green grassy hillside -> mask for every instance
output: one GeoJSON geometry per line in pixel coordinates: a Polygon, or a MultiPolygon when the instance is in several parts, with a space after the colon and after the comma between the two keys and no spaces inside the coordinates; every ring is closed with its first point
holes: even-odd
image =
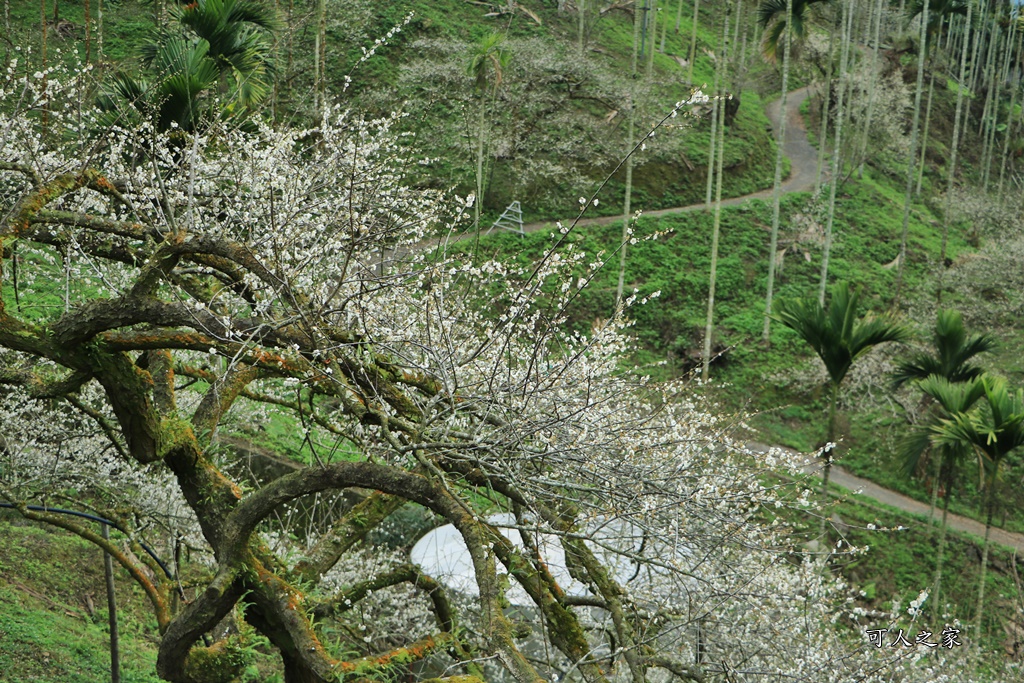
{"type": "MultiPolygon", "coordinates": [[[[66,683],[109,680],[110,659],[107,604],[102,555],[97,548],[76,536],[21,523],[7,510],[0,513],[0,679],[13,682],[66,683]]],[[[153,638],[156,626],[143,593],[123,571],[115,571],[121,641],[122,680],[126,683],[155,683],[156,642],[153,638]]]]}

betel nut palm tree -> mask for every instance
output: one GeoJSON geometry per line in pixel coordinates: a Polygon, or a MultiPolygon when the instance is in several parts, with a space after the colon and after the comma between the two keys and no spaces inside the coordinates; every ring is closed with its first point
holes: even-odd
{"type": "Polygon", "coordinates": [[[933,374],[919,381],[918,386],[924,394],[935,402],[936,406],[931,412],[926,422],[901,441],[897,450],[901,468],[905,474],[910,475],[916,471],[929,454],[937,458],[938,468],[936,488],[941,480],[944,491],[939,543],[937,549],[932,600],[937,610],[941,608],[941,586],[949,507],[953,486],[963,466],[972,456],[974,449],[964,442],[935,443],[936,429],[952,416],[969,411],[984,393],[984,385],[980,378],[970,378],[955,383],[938,374],[933,374]]]}
{"type": "Polygon", "coordinates": [[[995,486],[1002,463],[1011,452],[1024,444],[1024,391],[1011,392],[1004,378],[985,375],[978,380],[983,386],[985,400],[977,407],[969,411],[957,412],[933,427],[932,432],[932,444],[944,447],[964,447],[973,450],[980,455],[983,489],[983,503],[986,524],[974,627],[976,636],[980,638],[981,620],[984,607],[985,583],[991,527],[996,503],[995,486]]]}
{"type": "Polygon", "coordinates": [[[914,380],[923,380],[932,375],[937,375],[953,383],[965,382],[978,377],[984,372],[981,368],[970,361],[980,354],[992,351],[996,344],[995,338],[987,334],[978,334],[968,335],[963,323],[962,315],[954,309],[943,309],[938,312],[934,331],[932,337],[933,352],[920,351],[913,354],[899,364],[893,374],[893,384],[897,387],[914,380]]]}
{"type": "Polygon", "coordinates": [[[971,450],[962,444],[931,448],[933,428],[952,415],[968,411],[984,393],[983,385],[977,380],[983,373],[982,368],[971,361],[977,356],[993,350],[996,344],[994,337],[986,334],[967,334],[960,312],[952,309],[942,309],[938,313],[929,351],[918,351],[899,363],[892,376],[894,388],[913,381],[933,405],[925,422],[901,442],[899,449],[900,467],[906,475],[911,476],[929,459],[929,455],[935,456],[935,473],[932,486],[932,506],[934,510],[940,487],[943,492],[943,510],[934,581],[933,603],[939,607],[949,504],[962,463],[971,456],[971,450]]]}
{"type": "Polygon", "coordinates": [[[114,75],[99,98],[99,104],[109,115],[109,122],[131,120],[141,116],[153,120],[159,131],[175,125],[186,131],[194,129],[202,118],[214,112],[214,94],[219,90],[221,115],[245,117],[268,95],[273,68],[270,56],[270,33],[278,27],[274,12],[260,3],[241,0],[198,0],[171,10],[172,25],[156,33],[153,39],[139,50],[146,73],[137,76],[122,71],[114,75]]]}
{"type": "Polygon", "coordinates": [[[474,229],[478,231],[480,218],[483,190],[483,165],[486,137],[486,117],[489,99],[493,99],[504,77],[504,71],[510,62],[511,54],[503,45],[505,35],[498,33],[491,33],[472,46],[466,73],[474,79],[474,87],[481,98],[478,114],[476,169],[476,196],[474,204],[474,229]]]}
{"type": "MultiPolygon", "coordinates": [[[[832,287],[830,300],[827,309],[815,298],[778,300],[773,318],[794,331],[815,351],[825,366],[830,384],[826,443],[822,451],[823,467],[822,502],[828,501],[828,483],[834,455],[836,436],[836,415],[840,387],[853,363],[875,346],[886,342],[903,341],[908,338],[908,331],[889,316],[859,315],[859,295],[851,290],[847,283],[839,283],[832,287]]],[[[822,517],[822,533],[825,529],[826,518],[822,517]]]]}
{"type": "MultiPolygon", "coordinates": [[[[776,147],[776,157],[774,170],[772,204],[773,209],[769,250],[769,262],[765,304],[765,314],[762,335],[763,342],[768,343],[770,339],[770,327],[777,260],[776,256],[780,223],[782,175],[786,137],[788,85],[788,79],[793,47],[792,31],[786,31],[782,46],[783,53],[782,64],[780,110],[781,114],[776,147]]],[[[783,20],[788,24],[792,23],[794,0],[786,0],[783,20]]],[[[766,59],[778,61],[774,53],[766,59]]]]}

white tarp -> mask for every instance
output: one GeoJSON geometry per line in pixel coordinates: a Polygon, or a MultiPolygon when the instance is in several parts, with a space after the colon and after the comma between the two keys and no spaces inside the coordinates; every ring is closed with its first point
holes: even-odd
{"type": "MultiPolygon", "coordinates": [[[[411,552],[411,560],[427,574],[453,590],[476,597],[479,593],[469,552],[460,533],[451,524],[432,529],[416,543],[411,552]]],[[[653,577],[650,568],[638,573],[636,562],[628,556],[642,553],[645,545],[643,535],[633,524],[619,520],[596,522],[588,527],[588,545],[620,585],[636,581],[650,582],[653,577]]],[[[582,584],[571,577],[566,567],[565,556],[558,538],[550,534],[529,533],[530,537],[537,543],[540,554],[553,577],[568,595],[579,596],[589,595],[590,591],[582,584]]],[[[485,520],[496,528],[518,548],[526,552],[520,533],[515,527],[515,515],[504,513],[490,516],[485,520]]],[[[526,606],[534,604],[519,583],[512,581],[506,597],[511,605],[526,606]]],[[[690,554],[683,549],[677,548],[674,552],[675,558],[684,558],[690,554]]],[[[669,556],[662,555],[663,560],[673,557],[671,551],[669,556]]]]}

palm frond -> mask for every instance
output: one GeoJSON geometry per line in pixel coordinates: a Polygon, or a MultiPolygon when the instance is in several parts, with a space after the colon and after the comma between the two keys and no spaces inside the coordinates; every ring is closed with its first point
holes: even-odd
{"type": "Polygon", "coordinates": [[[998,475],[1001,462],[1010,452],[1024,444],[1024,392],[1009,392],[1005,379],[986,375],[972,382],[982,388],[985,401],[978,406],[965,411],[956,412],[931,427],[933,444],[954,448],[972,449],[979,454],[981,469],[987,473],[989,481],[998,475]]]}
{"type": "Polygon", "coordinates": [[[953,414],[946,418],[942,419],[932,427],[932,441],[937,445],[958,447],[963,446],[979,446],[980,442],[984,441],[975,426],[975,422],[971,413],[963,412],[953,414]]]}
{"type": "Polygon", "coordinates": [[[494,88],[501,84],[504,70],[509,63],[511,56],[502,46],[505,36],[496,32],[486,36],[477,43],[473,45],[467,67],[467,74],[474,79],[476,88],[482,92],[487,89],[489,82],[489,70],[494,71],[494,88]]]}
{"type": "MultiPolygon", "coordinates": [[[[762,46],[762,52],[769,61],[776,61],[781,59],[784,46],[783,35],[787,27],[786,10],[786,0],[762,0],[756,11],[757,23],[765,30],[762,46]]],[[[833,0],[793,0],[792,9],[792,24],[793,34],[792,38],[794,43],[801,40],[805,37],[805,22],[810,6],[814,4],[831,2],[833,0]]]]}
{"type": "MultiPolygon", "coordinates": [[[[775,17],[781,15],[784,19],[786,12],[787,0],[762,0],[756,10],[757,23],[763,28],[767,27],[775,17]]],[[[793,1],[793,13],[797,14],[797,0],[793,1]]]]}
{"type": "Polygon", "coordinates": [[[923,352],[916,352],[908,358],[898,363],[895,370],[891,375],[891,382],[894,388],[898,388],[908,382],[925,378],[933,374],[944,376],[940,361],[930,354],[923,352]]]}
{"type": "Polygon", "coordinates": [[[953,382],[938,374],[932,374],[920,382],[919,387],[925,394],[935,400],[947,415],[952,415],[968,412],[981,397],[985,395],[985,383],[979,379],[974,379],[963,382],[953,382]]]}
{"type": "Polygon", "coordinates": [[[872,316],[860,321],[850,331],[850,352],[854,360],[874,346],[887,342],[903,342],[908,340],[910,336],[908,329],[885,316],[872,316]]]}
{"type": "MultiPolygon", "coordinates": [[[[966,15],[967,9],[967,3],[963,0],[930,0],[928,5],[929,9],[929,17],[945,17],[953,15],[966,15]]],[[[907,7],[907,14],[912,19],[922,13],[924,6],[923,0],[911,0],[907,7]]],[[[933,22],[929,20],[929,25],[933,22]]]]}
{"type": "Polygon", "coordinates": [[[134,77],[123,72],[116,72],[104,86],[95,101],[101,113],[97,123],[102,128],[108,128],[115,125],[127,126],[137,122],[140,117],[148,117],[151,113],[150,92],[151,84],[144,79],[134,77]]]}
{"type": "Polygon", "coordinates": [[[281,28],[281,20],[272,8],[260,2],[234,0],[230,0],[230,5],[226,19],[228,23],[243,24],[263,29],[270,32],[275,32],[281,28]]]}
{"type": "Polygon", "coordinates": [[[929,449],[932,445],[931,432],[927,429],[918,429],[902,439],[897,446],[897,455],[899,470],[908,477],[916,473],[924,460],[929,449]]]}
{"type": "Polygon", "coordinates": [[[938,312],[934,331],[932,337],[933,353],[918,352],[897,365],[897,369],[892,376],[893,385],[897,387],[909,381],[922,379],[932,374],[938,374],[953,382],[965,381],[981,376],[983,369],[968,362],[979,354],[994,350],[996,343],[994,337],[985,334],[979,335],[968,335],[959,312],[952,309],[943,309],[938,312]]]}
{"type": "Polygon", "coordinates": [[[885,342],[906,340],[909,336],[908,330],[885,316],[858,318],[859,296],[845,283],[839,283],[832,288],[827,312],[816,299],[780,300],[776,306],[775,319],[792,329],[812,347],[824,363],[833,383],[837,385],[843,380],[853,362],[872,347],[885,342]]]}
{"type": "Polygon", "coordinates": [[[776,62],[782,58],[782,42],[786,24],[785,20],[779,20],[769,28],[765,30],[762,46],[762,52],[766,59],[772,62],[776,62]]]}
{"type": "Polygon", "coordinates": [[[239,72],[244,79],[254,74],[258,80],[266,80],[265,75],[270,72],[270,43],[267,34],[279,29],[279,22],[273,10],[259,3],[240,0],[200,0],[177,10],[175,15],[180,24],[185,27],[197,38],[209,43],[209,55],[223,71],[233,70],[239,72]]]}

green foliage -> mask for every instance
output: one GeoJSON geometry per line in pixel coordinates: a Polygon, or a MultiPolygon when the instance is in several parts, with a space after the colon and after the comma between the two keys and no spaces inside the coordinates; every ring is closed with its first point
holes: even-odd
{"type": "MultiPolygon", "coordinates": [[[[725,209],[718,287],[721,343],[734,347],[720,373],[724,407],[764,410],[754,422],[771,438],[809,450],[822,417],[823,397],[813,388],[777,388],[769,377],[793,370],[806,359],[793,332],[778,330],[769,348],[754,344],[761,322],[760,300],[767,260],[764,225],[770,211],[760,202],[725,209]]],[[[671,228],[675,234],[631,246],[626,281],[643,296],[660,290],[661,298],[634,310],[638,363],[655,373],[676,374],[686,369],[686,355],[699,336],[702,303],[707,289],[709,215],[697,212],[638,221],[638,235],[671,228]]],[[[258,100],[262,80],[240,77],[253,53],[220,50],[198,19],[190,27],[207,40],[176,45],[177,55],[165,55],[157,73],[177,73],[176,78],[141,79],[128,70],[111,81],[108,94],[134,106],[159,107],[161,121],[188,125],[199,94],[211,89],[225,69],[258,100]],[[218,62],[214,73],[206,67],[210,59],[218,62]]],[[[883,266],[893,258],[894,206],[902,199],[897,188],[870,175],[864,181],[846,186],[838,208],[834,272],[883,304],[892,275],[883,266]]],[[[912,594],[931,581],[929,556],[934,543],[928,528],[880,535],[862,528],[869,522],[897,526],[904,517],[845,503],[839,510],[855,526],[848,538],[873,547],[870,559],[854,561],[842,570],[873,595],[912,594]]],[[[634,202],[648,210],[701,202],[709,132],[706,120],[683,132],[682,150],[698,169],[692,172],[676,161],[656,158],[637,169],[634,202]]],[[[773,152],[767,140],[760,97],[747,91],[735,123],[727,130],[725,195],[740,195],[768,186],[773,152]]],[[[480,20],[481,9],[459,0],[379,3],[372,30],[382,33],[414,8],[416,33],[501,44],[492,24],[480,20]]],[[[946,396],[939,380],[925,380],[921,387],[941,403],[966,441],[997,444],[1005,431],[995,414],[1017,417],[1020,399],[978,382],[960,390],[963,396],[946,396]],[[967,414],[978,387],[985,390],[989,407],[967,414]]],[[[884,416],[864,409],[851,415],[850,441],[860,446],[845,463],[885,485],[922,496],[915,484],[897,481],[879,454],[892,448],[884,416]]],[[[906,378],[948,373],[958,367],[966,379],[978,373],[966,360],[990,345],[990,336],[957,337],[951,316],[944,333],[942,312],[934,338],[962,350],[910,358],[899,368],[906,378]]],[[[135,53],[153,23],[137,3],[126,0],[107,14],[107,55],[116,60],[135,53]]],[[[358,99],[376,84],[393,83],[410,41],[404,36],[359,70],[350,92],[358,99]]],[[[610,313],[614,298],[614,272],[600,271],[593,287],[582,293],[572,313],[572,323],[581,330],[610,313]]],[[[927,280],[927,260],[938,254],[938,238],[927,207],[919,206],[911,226],[911,249],[921,256],[908,265],[908,285],[927,280]]],[[[35,637],[68,629],[58,620],[24,613],[11,598],[10,587],[0,583],[0,633],[8,636],[27,622],[35,637]]],[[[600,47],[606,70],[620,68],[632,37],[627,21],[600,20],[591,33],[591,44],[600,47]]],[[[484,248],[511,258],[534,258],[551,243],[548,232],[525,236],[499,235],[484,240],[484,248]]],[[[792,250],[781,285],[784,296],[797,297],[810,289],[816,274],[817,251],[807,246],[808,262],[792,250]]],[[[265,443],[274,449],[301,452],[311,461],[299,424],[275,413],[266,422],[265,443]]],[[[528,220],[564,215],[578,192],[569,187],[563,195],[538,195],[524,206],[528,220]]],[[[587,254],[614,252],[619,225],[582,228],[573,238],[587,254]]],[[[655,54],[656,71],[675,79],[679,73],[671,54],[687,54],[690,16],[686,11],[681,33],[669,32],[667,54],[655,54]]],[[[961,577],[965,596],[977,563],[966,561],[973,546],[968,539],[956,539],[951,550],[950,574],[961,577]]],[[[507,33],[514,36],[550,35],[561,18],[545,9],[543,26],[517,15],[507,33]]],[[[833,381],[841,381],[858,353],[857,344],[876,338],[863,329],[863,334],[831,357],[840,379],[822,354],[833,381]]],[[[359,53],[351,47],[327,58],[336,89],[359,53]]],[[[34,650],[11,649],[0,639],[0,671],[8,671],[17,656],[40,662],[34,650]]],[[[481,57],[476,76],[501,82],[503,63],[492,54],[481,57]]],[[[615,178],[602,198],[598,213],[615,214],[622,179],[615,178]]],[[[445,180],[466,186],[467,174],[458,160],[445,159],[445,180]]],[[[807,210],[803,196],[790,196],[784,202],[785,223],[807,210]]],[[[497,182],[489,208],[496,213],[512,198],[505,182],[497,182]]],[[[38,28],[38,10],[14,2],[13,17],[38,28]]],[[[698,47],[696,82],[710,80],[711,67],[698,47]]],[[[100,668],[74,674],[102,679],[102,642],[98,639],[92,648],[100,668]]],[[[997,573],[998,592],[1011,596],[1008,576],[997,573]]],[[[41,673],[57,681],[70,680],[59,667],[41,673]]],[[[79,23],[80,7],[72,4],[61,12],[79,23]]],[[[810,317],[826,326],[832,315],[807,310],[810,317]]],[[[832,330],[845,331],[848,319],[837,314],[832,330]]],[[[766,34],[769,41],[784,29],[777,20],[766,34]]],[[[714,38],[701,27],[700,43],[714,45],[714,38]]],[[[54,289],[53,310],[63,309],[60,293],[54,289]]],[[[964,246],[954,233],[950,256],[964,246]]],[[[413,125],[430,134],[431,123],[422,120],[413,125]]],[[[794,21],[797,34],[803,33],[802,15],[794,21]]],[[[856,295],[847,298],[847,308],[856,310],[856,295]]],[[[827,335],[817,334],[822,349],[827,335]]],[[[52,653],[49,642],[38,646],[52,653]]]]}
{"type": "Polygon", "coordinates": [[[246,115],[269,94],[271,69],[268,33],[279,26],[274,15],[257,3],[243,0],[201,0],[184,6],[175,5],[170,12],[173,23],[156,31],[150,39],[138,48],[145,71],[138,75],[127,70],[118,70],[103,89],[98,101],[102,110],[106,112],[105,125],[137,124],[140,119],[153,121],[160,131],[175,126],[191,132],[204,117],[222,115],[246,115]],[[217,89],[224,102],[217,102],[217,89]]]}
{"type": "Polygon", "coordinates": [[[934,353],[918,352],[901,362],[893,374],[893,382],[896,387],[915,379],[923,379],[931,375],[937,375],[951,382],[963,382],[978,377],[982,372],[981,368],[968,362],[981,353],[991,352],[996,346],[995,338],[988,334],[967,335],[960,312],[952,309],[943,309],[938,312],[935,329],[932,338],[934,353]]]}
{"type": "Polygon", "coordinates": [[[774,317],[780,322],[793,330],[814,349],[823,362],[834,384],[839,385],[855,360],[876,345],[890,341],[902,341],[908,338],[907,330],[886,317],[859,317],[858,305],[859,295],[855,292],[851,292],[847,283],[839,283],[832,288],[830,304],[827,310],[815,299],[781,300],[777,303],[774,317]]]}
{"type": "MultiPolygon", "coordinates": [[[[928,34],[936,34],[942,21],[956,15],[964,17],[967,13],[967,0],[929,0],[928,7],[928,34]]],[[[924,11],[924,0],[911,0],[907,7],[908,23],[924,11]]]]}

